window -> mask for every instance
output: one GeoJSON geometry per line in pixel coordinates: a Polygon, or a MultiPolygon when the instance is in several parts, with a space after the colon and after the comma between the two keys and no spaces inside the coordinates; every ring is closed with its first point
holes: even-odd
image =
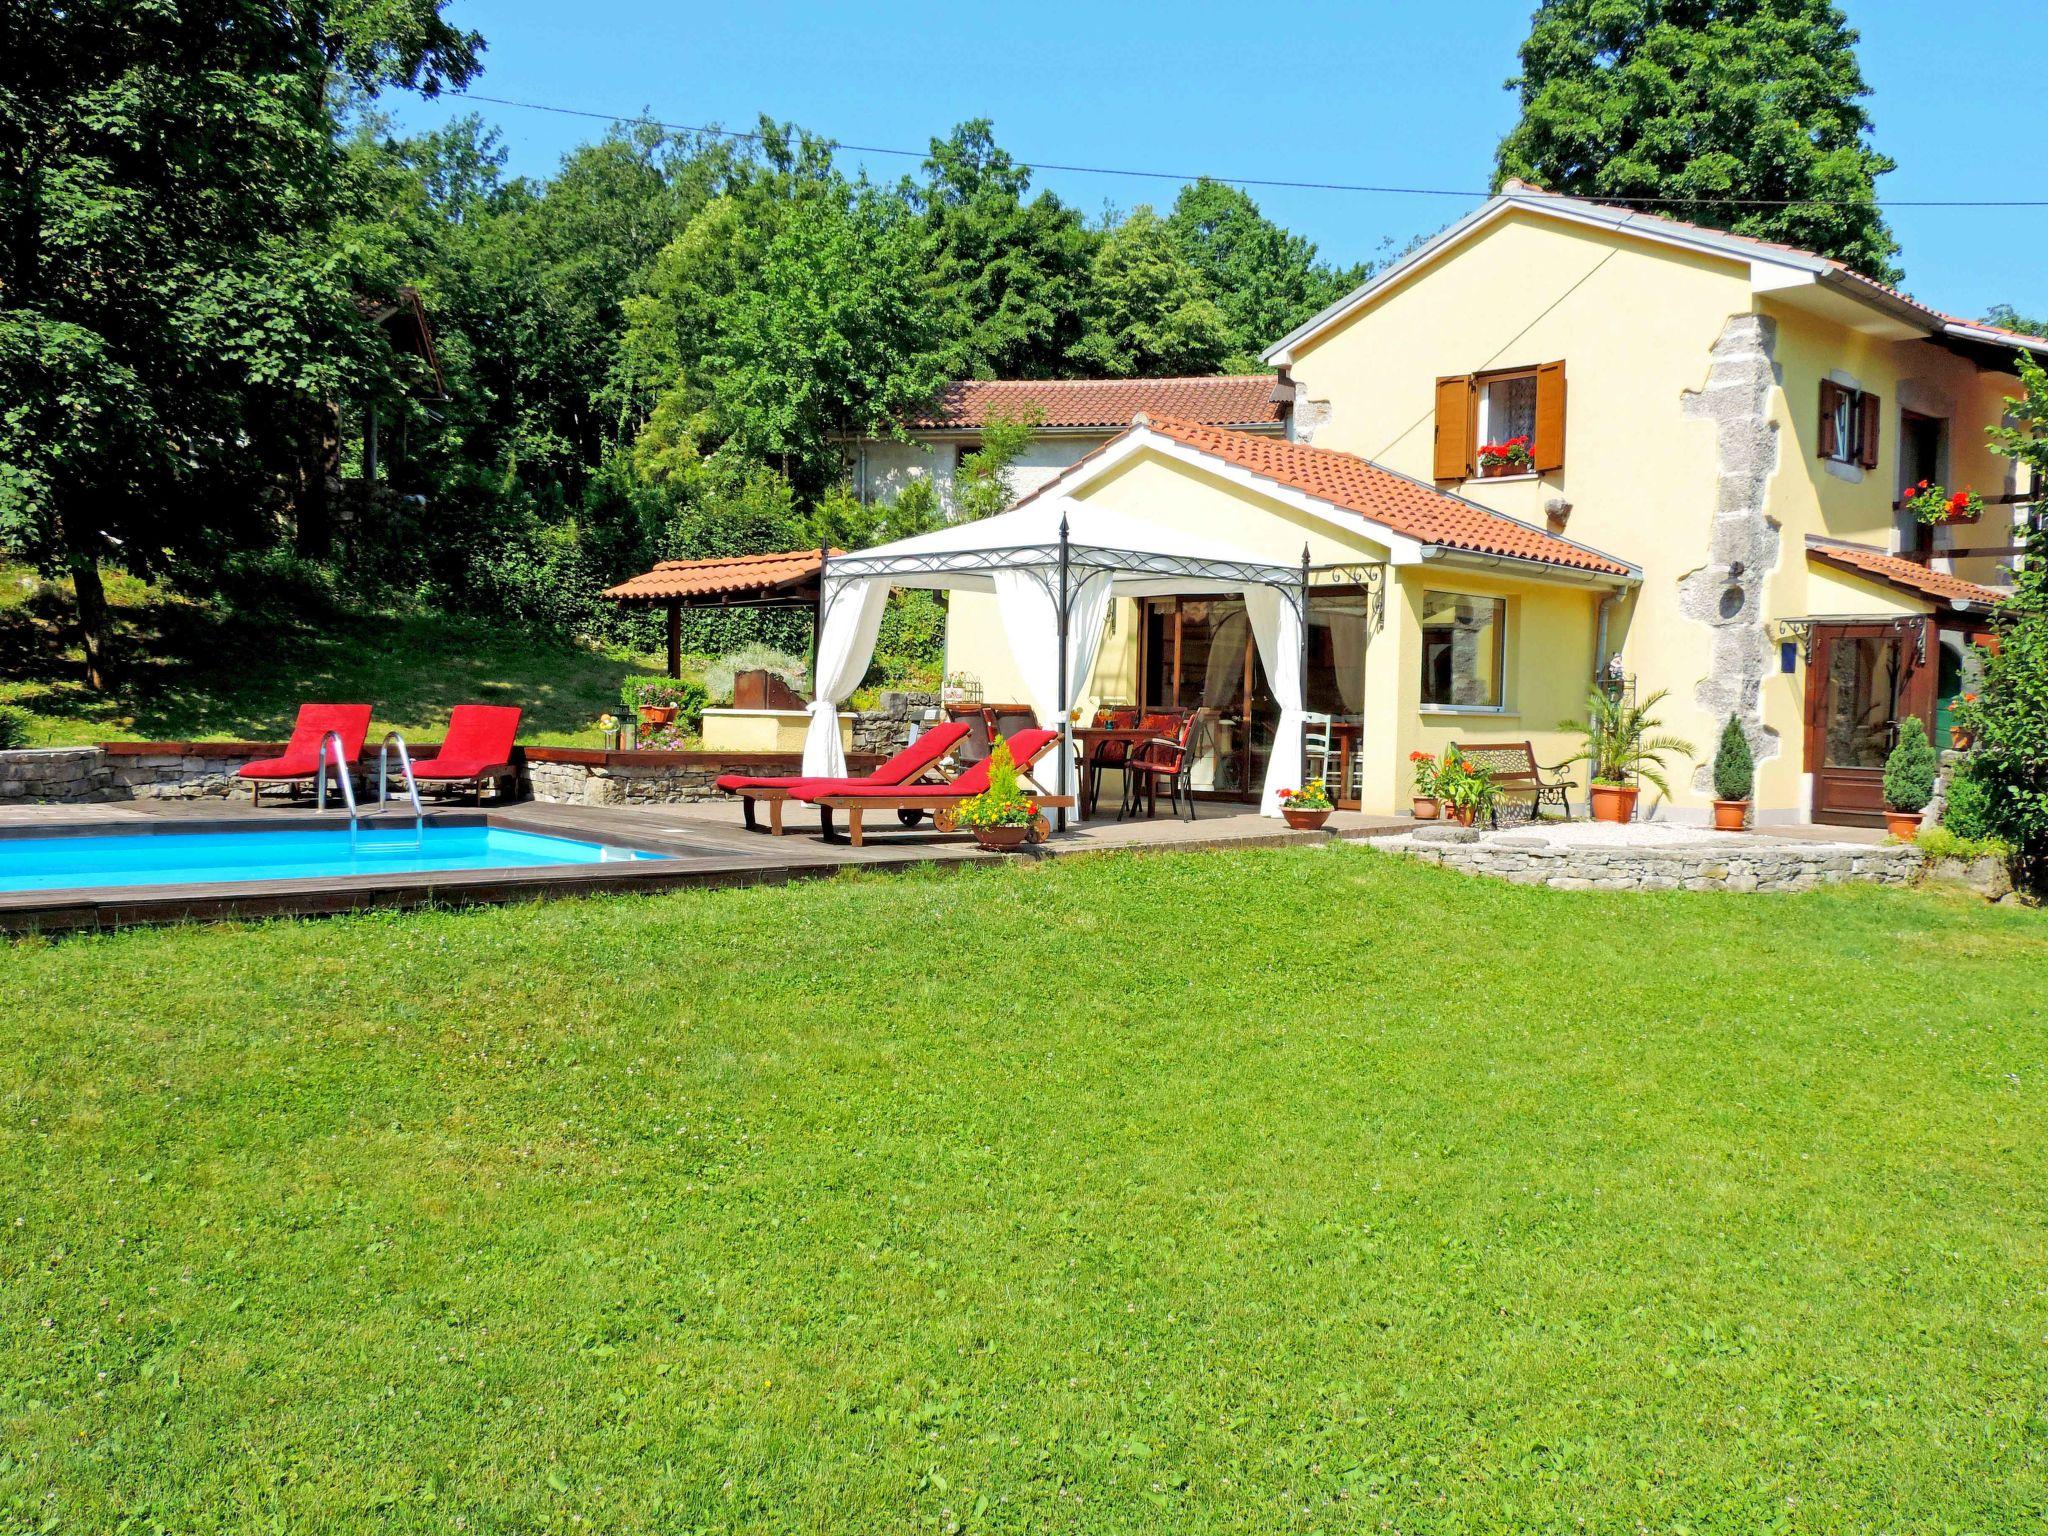
{"type": "Polygon", "coordinates": [[[1440,378],[1436,382],[1434,479],[1460,481],[1480,474],[1523,473],[1548,474],[1562,469],[1564,463],[1566,390],[1563,361],[1440,378]],[[1499,444],[1516,437],[1527,438],[1528,466],[1485,469],[1479,462],[1478,449],[1486,444],[1499,444]]]}
{"type": "Polygon", "coordinates": [[[1430,591],[1424,593],[1421,702],[1425,707],[1499,709],[1504,706],[1505,599],[1430,591]]]}
{"type": "Polygon", "coordinates": [[[1879,461],[1881,401],[1875,394],[1823,379],[1820,384],[1818,449],[1820,458],[1867,469],[1875,468],[1879,461]]]}

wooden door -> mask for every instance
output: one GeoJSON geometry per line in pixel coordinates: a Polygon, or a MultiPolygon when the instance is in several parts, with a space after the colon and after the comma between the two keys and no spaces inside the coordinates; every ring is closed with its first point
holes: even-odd
{"type": "Polygon", "coordinates": [[[1899,721],[1912,714],[1931,726],[1935,708],[1935,641],[1930,620],[1902,620],[1895,623],[1816,623],[1807,670],[1805,764],[1813,784],[1812,818],[1817,823],[1878,826],[1883,820],[1882,778],[1885,760],[1897,740],[1899,721]]]}

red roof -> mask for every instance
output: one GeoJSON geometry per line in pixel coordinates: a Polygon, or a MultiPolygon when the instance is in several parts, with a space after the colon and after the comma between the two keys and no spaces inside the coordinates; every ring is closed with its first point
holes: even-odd
{"type": "MultiPolygon", "coordinates": [[[[650,570],[606,590],[603,595],[614,600],[659,600],[728,597],[744,594],[757,598],[792,595],[816,581],[823,566],[819,549],[694,560],[663,561],[650,570]]],[[[833,556],[845,553],[834,549],[833,556]]]]}
{"type": "Polygon", "coordinates": [[[1866,546],[1808,539],[1808,555],[1832,566],[1875,578],[1922,597],[1949,604],[1960,602],[1987,608],[2000,603],[2005,593],[1937,571],[1915,561],[1866,546]]]}
{"type": "Polygon", "coordinates": [[[1123,430],[1137,413],[1157,414],[1219,426],[1274,427],[1282,421],[1280,403],[1272,398],[1276,382],[1274,374],[1083,381],[971,380],[949,383],[929,410],[904,422],[909,429],[970,429],[985,426],[991,418],[1036,419],[1040,428],[1085,428],[1123,430]]]}
{"type": "Polygon", "coordinates": [[[1625,577],[1636,575],[1631,566],[1346,452],[1215,428],[1191,421],[1154,417],[1134,423],[1271,481],[1359,515],[1402,536],[1426,544],[1625,577]]]}

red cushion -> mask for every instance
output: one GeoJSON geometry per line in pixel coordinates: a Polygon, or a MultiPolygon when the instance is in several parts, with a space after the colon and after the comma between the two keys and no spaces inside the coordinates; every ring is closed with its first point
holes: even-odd
{"type": "MultiPolygon", "coordinates": [[[[468,775],[445,773],[439,776],[472,776],[479,769],[507,763],[511,759],[522,712],[521,707],[465,704],[454,707],[436,762],[446,765],[474,764],[468,775]]],[[[421,765],[415,765],[415,774],[419,773],[421,765]]]]}
{"type": "Polygon", "coordinates": [[[722,775],[714,780],[714,787],[722,791],[735,792],[744,789],[787,789],[804,781],[800,776],[768,777],[758,777],[735,773],[722,775]]]}
{"type": "MultiPolygon", "coordinates": [[[[906,786],[877,785],[866,781],[820,779],[805,781],[792,789],[794,798],[813,800],[829,795],[887,799],[901,796],[933,794],[962,799],[988,788],[990,759],[983,758],[948,785],[906,786]]],[[[1013,760],[1020,769],[1027,769],[1060,736],[1057,731],[1032,728],[1017,732],[1007,740],[1013,760]]]]}
{"type": "Polygon", "coordinates": [[[341,705],[308,703],[300,706],[291,738],[282,756],[250,762],[237,770],[240,778],[281,778],[312,777],[316,770],[320,748],[328,730],[336,731],[340,736],[345,761],[352,765],[359,759],[371,720],[372,705],[341,705]]]}
{"type": "Polygon", "coordinates": [[[413,764],[413,775],[416,780],[463,780],[474,779],[488,769],[505,766],[506,759],[452,759],[443,755],[413,764]]]}
{"type": "Polygon", "coordinates": [[[737,774],[722,775],[713,782],[716,788],[730,792],[751,788],[777,788],[795,791],[801,787],[856,784],[885,787],[902,786],[938,762],[970,729],[965,723],[949,722],[934,726],[867,775],[838,777],[753,777],[737,774]]]}

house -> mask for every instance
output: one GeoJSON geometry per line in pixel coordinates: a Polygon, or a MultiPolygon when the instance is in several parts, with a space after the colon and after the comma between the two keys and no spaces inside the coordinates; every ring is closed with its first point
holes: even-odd
{"type": "MultiPolygon", "coordinates": [[[[1936,728],[1969,676],[1968,641],[1985,630],[2035,493],[1984,442],[2016,388],[2015,349],[2048,355],[2048,341],[1941,314],[1836,262],[1793,249],[1509,183],[1503,192],[1273,345],[1283,437],[1152,411],[1030,491],[1156,520],[1313,568],[1307,710],[1328,716],[1346,751],[1327,762],[1343,799],[1381,813],[1407,805],[1411,754],[1458,742],[1528,740],[1545,764],[1569,756],[1591,686],[1668,694],[1657,714],[1699,750],[1648,814],[1696,822],[1708,814],[1712,747],[1732,713],[1755,749],[1759,822],[1875,822],[1883,759],[1908,713],[1936,728]],[[1930,529],[1901,507],[1902,490],[1924,479],[1983,497],[1979,521],[1930,529]],[[1482,450],[1522,438],[1526,463],[1482,450]]],[[[1092,700],[1218,709],[1225,730],[1207,779],[1222,794],[1257,784],[1278,714],[1240,602],[1199,595],[1117,602],[1089,684],[1092,700]]],[[[986,696],[1014,696],[1015,674],[989,597],[958,593],[949,625],[948,669],[978,676],[986,696]]]]}
{"type": "Polygon", "coordinates": [[[961,460],[981,447],[984,428],[996,418],[1035,422],[1036,436],[1012,468],[1013,492],[1027,494],[1129,425],[1135,414],[1158,414],[1265,436],[1284,435],[1290,400],[1271,373],[1254,375],[1089,381],[971,380],[951,382],[924,412],[903,422],[908,441],[865,435],[842,441],[846,483],[864,504],[891,499],[913,478],[931,478],[948,515],[954,511],[952,485],[961,460]]]}

